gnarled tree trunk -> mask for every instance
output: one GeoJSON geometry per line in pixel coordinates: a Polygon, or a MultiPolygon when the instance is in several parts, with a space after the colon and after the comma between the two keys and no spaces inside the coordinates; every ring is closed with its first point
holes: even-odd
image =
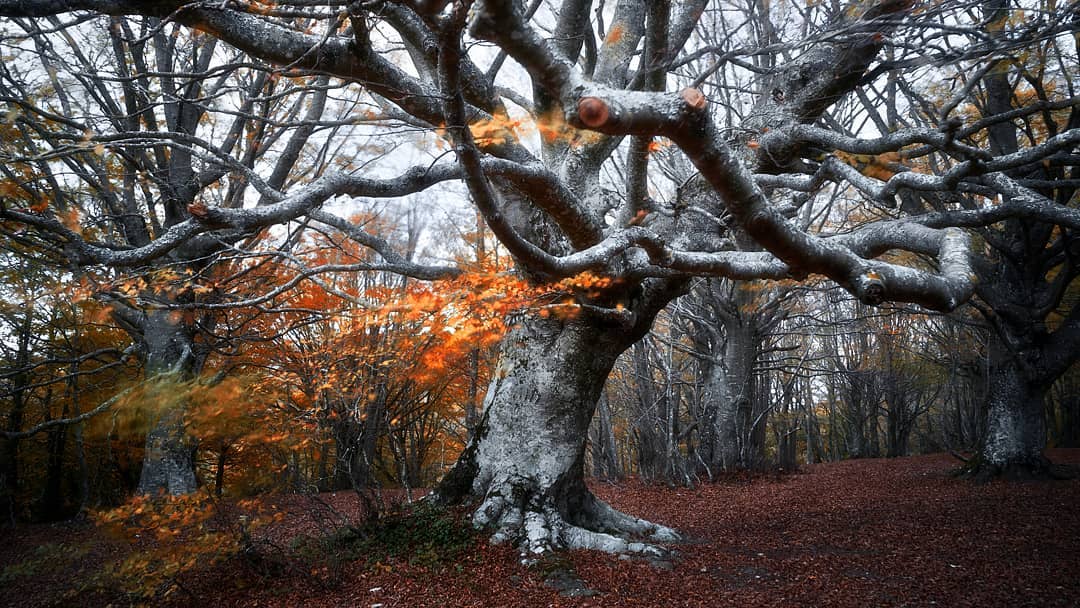
{"type": "Polygon", "coordinates": [[[1050,462],[1043,454],[1047,436],[1044,407],[1047,384],[1040,380],[1032,380],[1024,371],[1020,353],[1010,353],[995,334],[990,343],[990,386],[987,417],[987,427],[979,454],[970,472],[975,479],[984,480],[1000,475],[1010,478],[1029,478],[1048,477],[1051,473],[1050,462]]]}
{"type": "Polygon", "coordinates": [[[511,319],[511,329],[502,341],[499,362],[485,400],[483,415],[475,438],[459,462],[438,488],[437,494],[443,501],[456,502],[472,498],[481,500],[472,519],[477,526],[494,526],[493,541],[521,541],[523,553],[539,554],[556,547],[597,549],[613,552],[657,552],[651,545],[629,540],[670,541],[679,538],[673,530],[620,513],[595,497],[584,484],[583,467],[588,428],[603,386],[616,358],[638,338],[637,332],[584,315],[569,319],[545,317],[529,312],[511,319]]]}

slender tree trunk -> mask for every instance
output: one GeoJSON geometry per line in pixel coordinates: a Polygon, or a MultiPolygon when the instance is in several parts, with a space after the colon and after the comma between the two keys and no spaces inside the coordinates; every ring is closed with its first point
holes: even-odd
{"type": "Polygon", "coordinates": [[[683,454],[679,448],[680,428],[679,412],[680,396],[674,376],[673,344],[676,338],[673,332],[669,337],[670,342],[668,348],[665,364],[665,383],[664,400],[666,404],[665,412],[666,416],[665,425],[665,475],[670,483],[684,483],[688,485],[692,482],[687,474],[683,454]]]}
{"type": "Polygon", "coordinates": [[[878,402],[867,403],[868,412],[867,421],[867,457],[876,458],[880,457],[880,445],[878,415],[878,402]]]}
{"type": "MultiPolygon", "coordinates": [[[[15,368],[21,371],[12,377],[11,407],[8,413],[7,431],[15,433],[22,430],[27,398],[27,387],[30,378],[29,373],[25,371],[30,361],[30,344],[33,318],[31,306],[23,306],[24,316],[20,325],[17,341],[17,353],[15,361],[15,368]]],[[[3,469],[2,473],[3,483],[3,494],[12,526],[16,519],[20,469],[19,438],[1,439],[3,446],[3,469]]]]}
{"type": "Polygon", "coordinates": [[[828,426],[828,460],[832,462],[839,460],[840,456],[840,438],[838,430],[841,423],[840,417],[838,413],[838,397],[836,388],[837,376],[833,375],[828,377],[826,384],[827,390],[828,426]]]}
{"type": "MultiPolygon", "coordinates": [[[[85,423],[81,422],[74,426],[73,432],[75,444],[76,459],[79,472],[79,503],[77,515],[84,516],[88,508],[90,486],[89,469],[86,457],[84,439],[84,431],[85,423]]],[[[69,369],[69,396],[73,410],[72,415],[77,416],[82,413],[80,403],[81,396],[78,375],[79,367],[78,363],[73,363],[69,369]]],[[[73,345],[78,345],[78,335],[76,334],[73,345]]]]}
{"type": "Polygon", "coordinates": [[[474,435],[479,417],[479,386],[480,354],[479,349],[474,348],[469,351],[468,366],[468,390],[467,397],[465,401],[465,422],[467,438],[466,441],[471,441],[474,435]]]}
{"type": "Polygon", "coordinates": [[[823,451],[820,444],[821,441],[819,425],[816,414],[811,411],[807,411],[805,415],[806,421],[806,464],[811,464],[824,461],[823,451]]]}
{"type": "Polygon", "coordinates": [[[618,480],[622,475],[616,453],[615,439],[612,427],[611,411],[606,396],[602,394],[597,407],[597,415],[593,423],[590,438],[592,465],[592,473],[595,478],[606,480],[618,480]]]}
{"type": "Polygon", "coordinates": [[[315,469],[315,481],[314,485],[318,491],[323,492],[327,491],[333,488],[333,479],[329,478],[328,465],[331,442],[321,441],[313,449],[313,453],[316,457],[317,463],[315,469]]]}
{"type": "Polygon", "coordinates": [[[1080,447],[1080,394],[1061,395],[1058,404],[1061,415],[1061,421],[1056,446],[1066,448],[1075,448],[1080,447]]]}
{"type": "Polygon", "coordinates": [[[521,541],[523,552],[538,554],[556,547],[599,549],[614,552],[654,552],[654,547],[622,538],[628,536],[662,541],[678,538],[670,529],[622,514],[593,496],[584,483],[583,466],[588,428],[604,383],[618,355],[638,338],[623,328],[584,317],[564,320],[523,313],[510,320],[511,329],[503,339],[498,366],[487,394],[477,437],[436,491],[443,500],[452,502],[474,497],[483,500],[472,516],[476,526],[494,526],[493,541],[521,541]]]}
{"type": "MultiPolygon", "coordinates": [[[[466,443],[473,441],[480,414],[479,392],[480,386],[480,348],[472,348],[469,353],[468,366],[468,391],[465,403],[465,422],[467,438],[466,443]]],[[[486,229],[482,215],[478,212],[475,216],[476,238],[476,263],[485,263],[486,253],[485,231],[486,229]]]]}
{"type": "Polygon", "coordinates": [[[780,436],[778,440],[778,464],[780,468],[785,471],[792,472],[797,471],[798,466],[797,459],[797,428],[784,431],[780,436]]]}
{"type": "MultiPolygon", "coordinates": [[[[60,425],[47,430],[47,455],[44,487],[37,510],[45,520],[58,520],[68,516],[67,507],[64,494],[64,481],[66,469],[64,461],[64,456],[67,445],[68,429],[67,425],[60,425]]],[[[60,412],[60,418],[66,418],[69,414],[69,408],[65,405],[60,412]]],[[[46,402],[46,409],[52,399],[52,391],[50,388],[46,402]]]]}
{"type": "Polygon", "coordinates": [[[334,424],[333,431],[336,453],[336,461],[337,487],[352,488],[361,500],[365,509],[365,517],[376,519],[379,515],[379,504],[378,497],[374,492],[376,484],[374,465],[377,454],[378,438],[383,429],[381,424],[385,405],[385,386],[379,386],[372,389],[373,399],[369,399],[364,408],[364,413],[361,419],[348,414],[341,415],[334,424]]]}
{"type": "Polygon", "coordinates": [[[656,391],[656,385],[649,360],[649,346],[644,342],[639,342],[633,345],[632,358],[638,407],[637,415],[633,417],[637,440],[636,455],[639,475],[646,480],[658,479],[663,475],[664,467],[661,432],[664,400],[656,391]]]}
{"type": "Polygon", "coordinates": [[[219,448],[215,469],[215,473],[214,492],[215,496],[219,497],[223,496],[224,477],[229,449],[229,445],[223,441],[219,448]]]}
{"type": "Polygon", "coordinates": [[[771,379],[768,374],[755,374],[751,371],[750,381],[755,387],[752,392],[749,412],[751,416],[748,440],[744,448],[744,459],[746,468],[754,468],[762,466],[766,463],[766,450],[767,432],[769,421],[773,408],[768,401],[771,391],[769,384],[771,379]]]}

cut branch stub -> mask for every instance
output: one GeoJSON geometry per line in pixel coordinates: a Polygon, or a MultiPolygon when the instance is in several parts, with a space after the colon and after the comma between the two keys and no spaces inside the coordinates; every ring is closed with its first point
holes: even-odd
{"type": "Polygon", "coordinates": [[[859,275],[856,281],[856,293],[861,301],[865,304],[876,306],[881,304],[884,300],[885,290],[885,283],[882,276],[877,272],[872,270],[859,275]]]}
{"type": "Polygon", "coordinates": [[[704,94],[699,89],[691,87],[683,89],[680,93],[681,98],[684,100],[691,109],[699,111],[705,108],[707,104],[707,100],[704,94]]]}
{"type": "Polygon", "coordinates": [[[610,111],[608,105],[602,100],[596,97],[584,97],[578,103],[577,109],[579,118],[582,124],[590,128],[595,128],[600,127],[606,124],[610,118],[610,111]]]}
{"type": "Polygon", "coordinates": [[[187,210],[191,216],[201,221],[205,221],[209,219],[210,211],[207,205],[201,202],[197,201],[187,205],[187,210]]]}
{"type": "Polygon", "coordinates": [[[211,207],[200,201],[196,201],[186,206],[187,210],[194,220],[207,227],[221,227],[230,225],[228,219],[224,217],[220,210],[211,207]]]}

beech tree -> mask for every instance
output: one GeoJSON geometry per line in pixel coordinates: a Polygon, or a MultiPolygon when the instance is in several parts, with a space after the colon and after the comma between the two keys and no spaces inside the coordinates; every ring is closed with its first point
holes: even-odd
{"type": "Polygon", "coordinates": [[[769,335],[785,317],[792,292],[784,289],[770,290],[757,283],[708,280],[697,286],[687,307],[694,312],[687,314],[693,329],[693,341],[700,360],[703,398],[701,428],[703,459],[707,467],[725,471],[753,467],[759,463],[766,417],[770,406],[768,396],[755,394],[755,366],[759,365],[763,352],[771,348],[768,339],[769,335]]]}
{"type": "MultiPolygon", "coordinates": [[[[1016,179],[1016,173],[1069,154],[1080,140],[1080,130],[1065,128],[1005,148],[984,140],[1010,120],[1077,105],[1072,97],[1049,99],[1033,109],[990,106],[987,119],[933,123],[844,133],[828,113],[851,92],[865,94],[890,74],[935,61],[938,46],[952,65],[958,56],[1001,66],[999,51],[1024,49],[1024,40],[1055,41],[1070,30],[1066,15],[1050,10],[999,37],[952,38],[956,26],[975,32],[997,21],[962,7],[887,0],[834,4],[754,4],[756,11],[789,11],[767,46],[742,46],[738,32],[749,23],[728,22],[724,3],[621,0],[617,2],[407,1],[184,2],[177,0],[0,0],[0,16],[40,21],[58,15],[80,21],[103,15],[143,15],[156,20],[154,28],[182,26],[217,39],[260,61],[360,85],[380,105],[379,118],[430,133],[451,145],[454,155],[407,168],[391,179],[355,173],[326,173],[308,183],[271,182],[251,170],[222,163],[220,180],[232,171],[260,189],[261,205],[177,200],[172,222],[139,241],[117,242],[64,225],[55,208],[4,206],[0,220],[55,244],[73,266],[131,267],[147,263],[206,239],[243,235],[295,220],[337,231],[378,253],[377,267],[427,281],[457,276],[463,269],[409,260],[384,239],[321,208],[333,196],[398,197],[460,179],[489,229],[515,260],[518,274],[536,286],[551,285],[587,272],[601,279],[565,287],[559,298],[546,291],[532,304],[508,315],[498,361],[472,441],[436,492],[445,501],[477,500],[473,522],[494,529],[494,540],[518,540],[530,554],[563,547],[652,553],[650,542],[676,539],[674,530],[618,512],[590,494],[582,478],[586,435],[598,398],[616,357],[647,333],[657,314],[698,276],[782,280],[822,274],[870,305],[892,300],[947,311],[968,300],[974,287],[968,235],[954,226],[987,226],[1017,215],[1060,235],[1072,235],[1080,223],[1071,195],[1048,197],[1016,179]],[[820,190],[851,189],[866,208],[925,193],[959,193],[932,213],[860,213],[858,227],[841,233],[822,232],[796,217],[820,190]],[[670,185],[652,172],[651,155],[667,145],[695,169],[692,178],[670,185]],[[739,73],[751,95],[743,107],[716,104],[711,74],[739,73]],[[906,170],[868,171],[851,159],[869,156],[868,167],[894,161],[906,170]],[[916,170],[918,163],[943,158],[954,164],[945,172],[916,170]],[[617,180],[608,172],[615,158],[624,159],[617,180]],[[883,256],[893,250],[926,256],[883,256]]],[[[1060,328],[1080,332],[1080,316],[1071,314],[1060,328]]],[[[163,132],[162,140],[178,146],[183,138],[163,132]]],[[[954,93],[962,101],[973,94],[974,85],[954,93]]]]}
{"type": "Polygon", "coordinates": [[[932,125],[955,138],[985,147],[982,158],[946,159],[934,154],[927,158],[936,174],[945,178],[970,171],[969,166],[987,163],[989,168],[1003,159],[1042,156],[1037,163],[1017,162],[1000,173],[990,170],[968,186],[962,178],[956,187],[931,194],[900,196],[908,213],[941,214],[946,222],[974,227],[987,255],[975,257],[976,297],[972,302],[989,325],[988,364],[989,385],[985,434],[969,472],[978,480],[996,476],[1043,477],[1054,474],[1043,452],[1047,440],[1045,402],[1050,387],[1080,359],[1080,302],[1075,297],[1080,239],[1073,216],[1078,209],[1077,149],[1080,138],[1080,107],[1076,93],[1078,67],[1075,38],[1080,22],[1076,2],[1063,7],[1051,2],[1027,5],[1003,0],[986,0],[962,9],[962,14],[981,27],[962,28],[957,32],[971,49],[994,51],[948,57],[949,51],[933,47],[932,54],[949,63],[953,90],[916,87],[907,73],[896,73],[894,86],[917,110],[909,113],[912,125],[932,125]],[[984,222],[987,210],[974,207],[972,193],[995,198],[997,221],[984,222]],[[1071,44],[1055,35],[1060,30],[1074,37],[1071,44]],[[1044,157],[1038,151],[1057,148],[1044,157]]]}
{"type": "MultiPolygon", "coordinates": [[[[0,93],[6,106],[2,135],[4,209],[25,214],[29,222],[6,223],[2,230],[12,246],[41,263],[73,275],[75,299],[91,295],[109,307],[114,321],[131,335],[149,380],[170,374],[183,382],[199,375],[213,346],[213,311],[191,307],[219,300],[230,286],[217,284],[213,265],[233,243],[251,235],[236,231],[187,236],[149,256],[125,261],[122,252],[155,245],[204,206],[242,207],[250,191],[265,183],[277,189],[321,171],[327,163],[316,155],[302,170],[293,170],[316,131],[342,127],[338,121],[321,122],[331,89],[326,77],[304,78],[298,84],[259,64],[236,69],[247,57],[237,50],[222,51],[217,40],[150,17],[114,16],[83,26],[83,19],[14,20],[4,25],[5,63],[0,73],[0,93]],[[98,265],[75,250],[87,245],[111,258],[98,265]],[[251,180],[247,175],[258,168],[266,174],[251,180]]],[[[139,492],[186,494],[197,487],[192,458],[194,443],[184,431],[183,407],[154,409],[157,420],[148,434],[139,492]]]]}

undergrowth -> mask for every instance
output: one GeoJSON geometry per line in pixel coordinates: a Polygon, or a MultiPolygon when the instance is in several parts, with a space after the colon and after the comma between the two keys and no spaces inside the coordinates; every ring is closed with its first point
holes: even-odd
{"type": "MultiPolygon", "coordinates": [[[[287,589],[294,582],[300,581],[329,590],[344,581],[346,572],[354,565],[387,573],[407,564],[415,574],[462,572],[479,538],[462,512],[427,503],[399,507],[376,520],[360,525],[342,526],[324,535],[299,537],[284,545],[273,542],[262,528],[282,521],[284,513],[269,513],[252,504],[226,504],[203,493],[185,497],[135,498],[123,507],[95,514],[95,523],[123,550],[84,571],[66,587],[52,589],[61,606],[92,597],[100,602],[136,606],[183,603],[208,591],[208,584],[223,592],[212,572],[230,572],[228,590],[258,585],[270,591],[287,589]]],[[[0,569],[0,585],[40,576],[49,569],[74,567],[90,547],[66,542],[44,544],[25,560],[0,569]]]]}
{"type": "Polygon", "coordinates": [[[316,567],[321,563],[323,567],[338,570],[347,564],[362,561],[369,568],[386,571],[392,569],[395,563],[403,562],[428,569],[440,570],[454,564],[474,546],[477,536],[462,514],[450,509],[429,503],[402,507],[375,521],[359,526],[349,526],[323,537],[298,539],[294,546],[297,555],[313,562],[316,567]]]}

